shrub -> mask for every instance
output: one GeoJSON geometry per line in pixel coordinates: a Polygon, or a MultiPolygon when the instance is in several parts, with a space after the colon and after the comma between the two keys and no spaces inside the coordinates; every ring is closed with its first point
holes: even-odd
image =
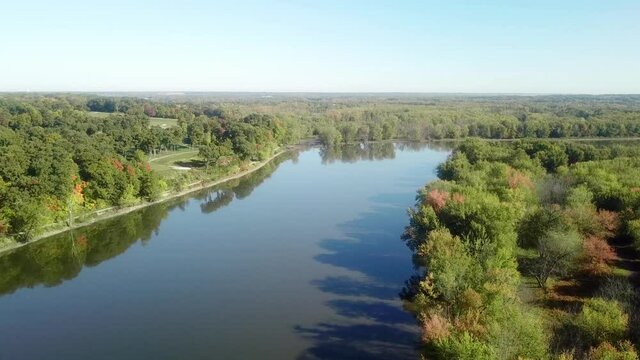
{"type": "Polygon", "coordinates": [[[548,338],[540,314],[522,305],[511,303],[503,305],[503,311],[499,316],[494,324],[490,327],[490,342],[496,354],[498,359],[542,359],[547,358],[548,338]]]}
{"type": "Polygon", "coordinates": [[[2,236],[8,233],[9,227],[5,220],[2,218],[2,214],[0,214],[0,236],[2,236]]]}
{"type": "Polygon", "coordinates": [[[438,177],[443,180],[454,180],[459,177],[461,173],[468,169],[470,165],[468,160],[466,156],[463,152],[456,151],[447,161],[439,165],[437,171],[438,177]]]}
{"type": "Polygon", "coordinates": [[[436,313],[436,314],[429,315],[423,320],[422,327],[423,341],[426,343],[437,341],[445,338],[450,335],[450,324],[446,318],[441,315],[436,313]]]}
{"type": "Polygon", "coordinates": [[[598,292],[600,297],[609,300],[613,300],[618,302],[628,311],[637,300],[637,295],[634,288],[627,278],[609,277],[604,280],[598,292]]]}
{"type": "Polygon", "coordinates": [[[541,207],[527,213],[520,222],[518,229],[518,244],[525,248],[536,248],[540,238],[545,236],[545,233],[555,230],[567,230],[569,227],[565,220],[566,220],[561,211],[553,207],[541,207]]]}
{"type": "Polygon", "coordinates": [[[560,354],[556,357],[553,359],[560,360],[575,360],[575,357],[573,352],[566,351],[560,354]]]}
{"type": "Polygon", "coordinates": [[[586,301],[581,311],[577,316],[575,320],[575,325],[593,345],[599,344],[606,341],[615,342],[622,340],[625,336],[628,322],[628,315],[624,313],[621,305],[617,301],[607,300],[600,298],[593,298],[586,301]]]}
{"type": "Polygon", "coordinates": [[[450,195],[447,191],[442,191],[437,189],[433,189],[428,193],[426,197],[426,201],[433,209],[436,213],[440,211],[446,204],[449,199],[450,195]]]}
{"type": "Polygon", "coordinates": [[[582,241],[579,235],[574,231],[549,231],[537,239],[536,242],[538,256],[532,261],[528,270],[534,276],[540,287],[546,289],[548,279],[552,276],[563,276],[575,270],[576,261],[580,256],[582,241]]]}
{"type": "Polygon", "coordinates": [[[596,347],[592,347],[589,351],[587,358],[590,360],[638,360],[638,355],[632,345],[629,341],[625,341],[619,343],[618,347],[613,346],[610,342],[605,342],[601,344],[596,347]]]}
{"type": "Polygon", "coordinates": [[[521,187],[524,187],[529,189],[533,189],[534,185],[530,177],[516,170],[509,168],[508,173],[508,180],[507,180],[509,188],[514,189],[521,187]]]}
{"type": "Polygon", "coordinates": [[[617,256],[613,248],[603,239],[597,236],[591,235],[586,238],[583,244],[585,266],[585,270],[589,273],[595,275],[609,274],[612,270],[610,266],[611,263],[616,260],[617,256]]]}
{"type": "Polygon", "coordinates": [[[565,203],[570,186],[565,179],[549,176],[543,180],[537,183],[537,191],[540,201],[544,204],[560,204],[565,203]]]}
{"type": "Polygon", "coordinates": [[[474,284],[473,278],[478,272],[474,259],[468,254],[463,243],[459,237],[452,236],[448,229],[440,228],[429,233],[428,238],[423,250],[419,250],[427,259],[427,267],[434,286],[434,297],[438,297],[445,301],[449,305],[455,306],[457,294],[461,293],[466,287],[474,284]]]}
{"type": "Polygon", "coordinates": [[[602,226],[606,232],[606,235],[610,237],[615,236],[618,231],[620,227],[620,219],[618,213],[612,211],[604,210],[598,210],[598,216],[599,220],[602,226]]]}
{"type": "Polygon", "coordinates": [[[465,332],[466,333],[455,334],[437,341],[432,344],[427,351],[427,358],[440,359],[475,360],[492,360],[496,358],[494,351],[486,344],[474,338],[469,334],[465,332]]]}
{"type": "Polygon", "coordinates": [[[637,220],[632,220],[627,222],[627,233],[631,238],[635,247],[635,248],[640,249],[640,219],[635,219],[637,220]]]}

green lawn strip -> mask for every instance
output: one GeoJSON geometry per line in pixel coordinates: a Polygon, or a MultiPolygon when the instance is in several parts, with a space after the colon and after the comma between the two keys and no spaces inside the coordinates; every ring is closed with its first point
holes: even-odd
{"type": "Polygon", "coordinates": [[[155,157],[150,159],[150,162],[152,169],[162,176],[166,176],[174,173],[178,171],[187,171],[185,170],[176,170],[173,166],[181,166],[175,163],[183,162],[186,163],[198,157],[198,149],[182,149],[180,150],[161,153],[155,157]]]}
{"type": "MultiPolygon", "coordinates": [[[[149,126],[157,126],[163,128],[168,128],[172,127],[177,126],[178,120],[174,118],[169,118],[149,117],[149,126]]],[[[115,112],[114,113],[90,111],[88,114],[93,117],[100,118],[106,118],[112,115],[116,115],[120,116],[125,114],[121,113],[115,112]]]]}

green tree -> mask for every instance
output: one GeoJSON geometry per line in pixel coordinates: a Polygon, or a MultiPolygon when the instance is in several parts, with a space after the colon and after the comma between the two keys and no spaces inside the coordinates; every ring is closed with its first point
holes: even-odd
{"type": "Polygon", "coordinates": [[[548,279],[553,275],[564,275],[574,268],[577,259],[580,257],[582,249],[582,240],[576,232],[572,231],[559,231],[546,231],[540,236],[535,239],[535,248],[537,252],[537,257],[533,260],[529,269],[541,288],[546,289],[548,279]]]}
{"type": "Polygon", "coordinates": [[[614,343],[624,339],[627,330],[628,320],[628,315],[624,313],[621,305],[616,301],[599,298],[592,298],[585,302],[580,313],[576,317],[574,323],[591,344],[595,346],[606,341],[614,343]]]}
{"type": "Polygon", "coordinates": [[[201,146],[199,150],[199,156],[204,159],[205,165],[208,169],[210,165],[217,163],[218,161],[227,157],[233,156],[233,152],[231,148],[232,145],[230,141],[225,141],[227,142],[221,143],[213,142],[207,145],[201,146]]]}

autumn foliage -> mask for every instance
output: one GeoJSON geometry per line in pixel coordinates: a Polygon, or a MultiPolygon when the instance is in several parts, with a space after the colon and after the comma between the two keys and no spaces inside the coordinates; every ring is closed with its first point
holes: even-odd
{"type": "Polygon", "coordinates": [[[463,195],[459,193],[454,193],[452,196],[452,200],[456,203],[464,203],[465,198],[464,195],[463,195]]]}
{"type": "Polygon", "coordinates": [[[127,163],[126,170],[129,175],[129,176],[134,177],[136,176],[136,172],[134,167],[132,165],[128,164],[127,163]]]}
{"type": "Polygon", "coordinates": [[[423,331],[423,341],[428,342],[436,341],[445,338],[450,335],[450,328],[451,326],[447,319],[437,313],[432,315],[427,316],[423,321],[422,325],[423,331]]]}
{"type": "Polygon", "coordinates": [[[531,189],[534,187],[532,180],[526,175],[516,170],[509,168],[508,173],[508,178],[507,180],[509,188],[514,189],[524,187],[531,189]]]}
{"type": "Polygon", "coordinates": [[[598,210],[598,219],[600,223],[606,232],[606,236],[611,237],[615,235],[618,231],[621,223],[618,213],[612,211],[604,210],[598,210]]]}
{"type": "Polygon", "coordinates": [[[449,192],[437,189],[433,189],[427,193],[425,200],[427,204],[431,206],[436,213],[440,211],[446,204],[450,197],[449,192]]]}
{"type": "Polygon", "coordinates": [[[598,275],[609,274],[612,270],[610,265],[617,259],[614,249],[604,239],[590,234],[584,241],[583,245],[585,261],[585,270],[591,274],[598,275]]]}
{"type": "Polygon", "coordinates": [[[113,159],[112,161],[114,168],[118,170],[118,171],[122,171],[124,170],[124,166],[121,161],[117,159],[113,159]]]}
{"type": "Polygon", "coordinates": [[[76,245],[82,248],[84,248],[87,246],[88,242],[87,236],[83,234],[84,235],[80,235],[75,241],[76,245]]]}

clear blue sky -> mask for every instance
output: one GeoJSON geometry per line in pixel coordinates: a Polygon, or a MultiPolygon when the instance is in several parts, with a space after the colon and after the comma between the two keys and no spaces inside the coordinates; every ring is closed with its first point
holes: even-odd
{"type": "Polygon", "coordinates": [[[108,90],[195,91],[303,91],[575,93],[640,93],[640,0],[470,1],[358,1],[354,0],[272,1],[148,1],[124,0],[100,1],[16,1],[4,1],[0,8],[0,91],[104,91],[108,90]]]}

